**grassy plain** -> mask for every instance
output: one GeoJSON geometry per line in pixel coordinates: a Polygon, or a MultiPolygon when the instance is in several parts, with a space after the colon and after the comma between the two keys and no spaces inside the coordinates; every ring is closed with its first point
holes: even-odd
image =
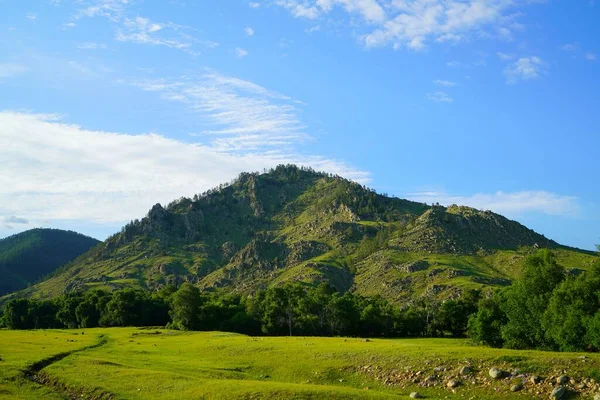
{"type": "Polygon", "coordinates": [[[565,373],[576,380],[571,386],[575,398],[588,398],[592,393],[589,389],[578,390],[585,378],[600,378],[600,355],[550,352],[506,350],[472,346],[465,340],[433,339],[377,339],[290,337],[255,337],[219,332],[181,332],[157,329],[115,328],[78,331],[0,331],[0,398],[61,398],[60,394],[53,395],[50,389],[30,382],[22,377],[21,371],[34,362],[62,352],[85,348],[45,367],[39,374],[47,384],[59,389],[64,397],[142,399],[289,399],[335,398],[340,399],[407,398],[410,392],[417,391],[426,398],[441,399],[523,399],[546,398],[554,386],[552,377],[565,373]],[[509,372],[519,369],[515,377],[494,381],[488,377],[487,372],[492,365],[509,372]],[[535,386],[529,383],[529,374],[540,374],[546,381],[535,386]],[[470,365],[475,370],[471,375],[459,376],[458,371],[462,365],[470,365]],[[446,388],[446,382],[454,377],[462,383],[457,389],[446,388]],[[525,382],[524,390],[513,394],[509,388],[517,382],[525,382]],[[99,342],[102,338],[104,345],[91,349],[86,347],[99,342]]]}

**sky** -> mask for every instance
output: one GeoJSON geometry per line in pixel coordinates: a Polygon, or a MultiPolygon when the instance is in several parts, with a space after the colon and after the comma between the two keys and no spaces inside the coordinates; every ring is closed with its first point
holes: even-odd
{"type": "Polygon", "coordinates": [[[190,196],[231,180],[244,171],[259,171],[283,163],[294,163],[341,175],[390,195],[428,203],[461,204],[498,212],[566,245],[589,249],[600,242],[600,197],[598,152],[600,145],[600,3],[593,0],[210,0],[0,0],[0,238],[36,227],[71,229],[103,240],[133,218],[142,218],[152,205],[190,196]]]}

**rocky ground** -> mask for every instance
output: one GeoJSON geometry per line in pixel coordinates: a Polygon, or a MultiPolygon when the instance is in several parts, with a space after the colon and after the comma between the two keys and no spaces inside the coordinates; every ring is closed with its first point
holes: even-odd
{"type": "MultiPolygon", "coordinates": [[[[467,393],[469,388],[476,389],[486,388],[497,393],[506,393],[506,398],[519,397],[559,399],[576,398],[600,400],[600,383],[592,378],[569,374],[568,370],[557,368],[543,375],[522,371],[507,364],[492,365],[487,363],[467,363],[452,365],[438,365],[431,361],[425,361],[422,369],[416,369],[412,367],[406,367],[402,369],[388,370],[372,365],[365,365],[357,368],[357,372],[372,377],[386,385],[411,390],[410,398],[424,398],[429,397],[419,392],[418,388],[434,388],[441,389],[449,394],[458,394],[462,391],[467,393]]],[[[585,363],[591,361],[582,355],[577,361],[581,363],[585,363]]],[[[478,397],[468,397],[464,398],[476,399],[478,397]]]]}

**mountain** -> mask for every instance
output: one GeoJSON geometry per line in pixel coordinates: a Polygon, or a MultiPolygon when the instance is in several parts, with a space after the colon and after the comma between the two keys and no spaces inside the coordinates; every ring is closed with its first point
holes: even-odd
{"type": "Polygon", "coordinates": [[[182,198],[164,207],[157,203],[145,217],[127,224],[123,229],[45,281],[21,292],[19,296],[52,297],[69,291],[96,288],[114,289],[128,287],[155,289],[164,285],[191,282],[205,290],[221,290],[249,294],[259,289],[288,282],[303,282],[310,285],[326,281],[342,291],[351,290],[367,295],[379,294],[398,303],[421,297],[447,298],[455,296],[465,289],[506,285],[518,275],[525,256],[541,247],[553,249],[561,263],[575,272],[588,268],[595,258],[594,254],[564,247],[516,222],[495,213],[457,206],[435,206],[384,196],[346,179],[293,166],[281,166],[262,174],[244,173],[232,182],[189,199],[182,198]]]}
{"type": "Polygon", "coordinates": [[[61,266],[81,255],[100,242],[98,240],[74,232],[55,229],[32,229],[0,240],[0,295],[22,289],[51,273],[61,266]]]}

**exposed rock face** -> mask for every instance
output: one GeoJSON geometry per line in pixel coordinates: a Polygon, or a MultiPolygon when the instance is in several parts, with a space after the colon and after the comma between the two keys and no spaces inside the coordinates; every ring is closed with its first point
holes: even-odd
{"type": "Polygon", "coordinates": [[[317,256],[321,255],[329,250],[328,246],[323,243],[318,242],[314,241],[307,241],[303,240],[298,242],[297,242],[290,245],[289,255],[287,259],[288,264],[292,265],[297,264],[310,259],[317,256]]]}
{"type": "Polygon", "coordinates": [[[415,261],[417,262],[413,262],[405,264],[399,267],[400,271],[407,273],[411,273],[428,269],[429,267],[429,262],[425,261],[415,261]]]}
{"type": "Polygon", "coordinates": [[[419,217],[403,237],[399,238],[398,243],[402,248],[430,253],[472,254],[482,250],[487,251],[500,248],[507,249],[516,249],[521,246],[557,247],[557,243],[547,239],[522,225],[490,211],[480,211],[467,207],[451,206],[447,208],[439,206],[434,206],[419,217]]]}
{"type": "Polygon", "coordinates": [[[221,250],[223,255],[224,260],[230,260],[235,254],[239,249],[238,248],[238,247],[235,243],[228,241],[221,246],[221,250]]]}

